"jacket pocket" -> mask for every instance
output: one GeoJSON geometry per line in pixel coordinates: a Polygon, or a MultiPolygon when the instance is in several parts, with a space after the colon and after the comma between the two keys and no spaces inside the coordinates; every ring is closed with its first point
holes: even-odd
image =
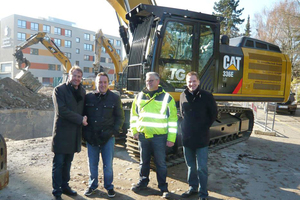
{"type": "Polygon", "coordinates": [[[114,107],[116,106],[112,105],[109,105],[105,104],[107,105],[103,105],[103,115],[105,118],[109,118],[113,116],[114,107]]]}

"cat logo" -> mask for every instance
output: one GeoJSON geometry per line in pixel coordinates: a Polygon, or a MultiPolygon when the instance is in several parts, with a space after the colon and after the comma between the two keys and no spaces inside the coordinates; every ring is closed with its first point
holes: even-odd
{"type": "Polygon", "coordinates": [[[227,70],[235,71],[239,71],[240,67],[240,62],[242,58],[241,57],[233,56],[225,55],[223,59],[223,68],[227,70]]]}

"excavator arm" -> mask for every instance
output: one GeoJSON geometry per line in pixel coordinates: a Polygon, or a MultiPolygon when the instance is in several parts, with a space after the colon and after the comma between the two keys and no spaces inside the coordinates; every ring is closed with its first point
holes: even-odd
{"type": "Polygon", "coordinates": [[[121,59],[113,45],[110,43],[109,39],[104,36],[102,30],[100,29],[95,36],[95,58],[94,69],[95,73],[96,73],[100,71],[100,64],[101,52],[101,48],[104,47],[106,51],[109,55],[113,62],[115,67],[115,75],[116,77],[115,82],[119,82],[119,73],[122,72],[123,69],[121,59]]]}
{"type": "Polygon", "coordinates": [[[125,50],[127,55],[128,55],[130,50],[129,37],[128,30],[129,26],[129,22],[126,18],[126,14],[135,7],[140,4],[157,5],[155,0],[107,0],[108,3],[113,7],[116,12],[117,17],[119,24],[119,30],[120,36],[122,39],[125,50]]]}
{"type": "Polygon", "coordinates": [[[34,92],[37,92],[42,86],[42,84],[33,76],[29,70],[28,70],[30,66],[30,63],[23,55],[22,49],[23,50],[35,44],[42,43],[51,53],[51,54],[55,56],[63,66],[64,71],[63,80],[64,81],[66,81],[67,77],[67,75],[72,66],[70,61],[51,39],[47,36],[45,32],[38,32],[30,37],[24,42],[16,47],[15,53],[13,55],[16,59],[17,63],[16,68],[20,70],[21,70],[16,76],[15,78],[23,85],[34,92]],[[22,63],[26,64],[24,68],[22,68],[22,63]]]}
{"type": "Polygon", "coordinates": [[[23,56],[22,50],[27,48],[35,44],[41,43],[50,51],[52,55],[56,57],[60,62],[63,65],[64,73],[68,73],[72,66],[70,61],[51,39],[47,36],[45,32],[39,32],[35,34],[34,34],[23,43],[19,46],[16,47],[16,52],[12,55],[14,55],[18,63],[17,68],[21,70],[27,70],[30,66],[30,62],[25,58],[23,56]],[[25,67],[26,68],[22,69],[21,65],[25,62],[25,67]]]}

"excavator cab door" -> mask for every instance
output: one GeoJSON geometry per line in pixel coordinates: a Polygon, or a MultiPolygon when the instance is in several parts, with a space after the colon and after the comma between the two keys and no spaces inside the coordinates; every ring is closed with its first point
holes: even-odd
{"type": "Polygon", "coordinates": [[[162,32],[162,38],[158,47],[156,58],[155,70],[160,74],[161,78],[160,82],[166,91],[171,92],[181,92],[185,89],[186,83],[185,78],[187,73],[191,71],[196,71],[200,76],[200,80],[203,75],[210,71],[209,80],[210,78],[210,85],[209,90],[213,91],[215,72],[208,69],[214,66],[217,55],[218,44],[218,37],[216,33],[217,27],[212,23],[205,23],[200,21],[177,18],[173,17],[165,21],[162,32]]]}

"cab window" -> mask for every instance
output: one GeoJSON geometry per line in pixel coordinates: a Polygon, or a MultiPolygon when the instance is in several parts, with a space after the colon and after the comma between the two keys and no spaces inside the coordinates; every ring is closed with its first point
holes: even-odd
{"type": "Polygon", "coordinates": [[[164,35],[162,43],[161,51],[159,55],[159,73],[161,77],[161,85],[168,91],[178,91],[182,90],[185,84],[185,76],[187,72],[191,71],[192,61],[193,56],[192,52],[193,40],[193,25],[180,22],[175,22],[169,21],[166,26],[164,35]]]}
{"type": "Polygon", "coordinates": [[[213,55],[214,39],[214,34],[212,29],[211,26],[207,25],[201,25],[200,27],[200,31],[199,48],[199,67],[198,72],[200,73],[204,68],[207,63],[212,56],[213,55]]]}

